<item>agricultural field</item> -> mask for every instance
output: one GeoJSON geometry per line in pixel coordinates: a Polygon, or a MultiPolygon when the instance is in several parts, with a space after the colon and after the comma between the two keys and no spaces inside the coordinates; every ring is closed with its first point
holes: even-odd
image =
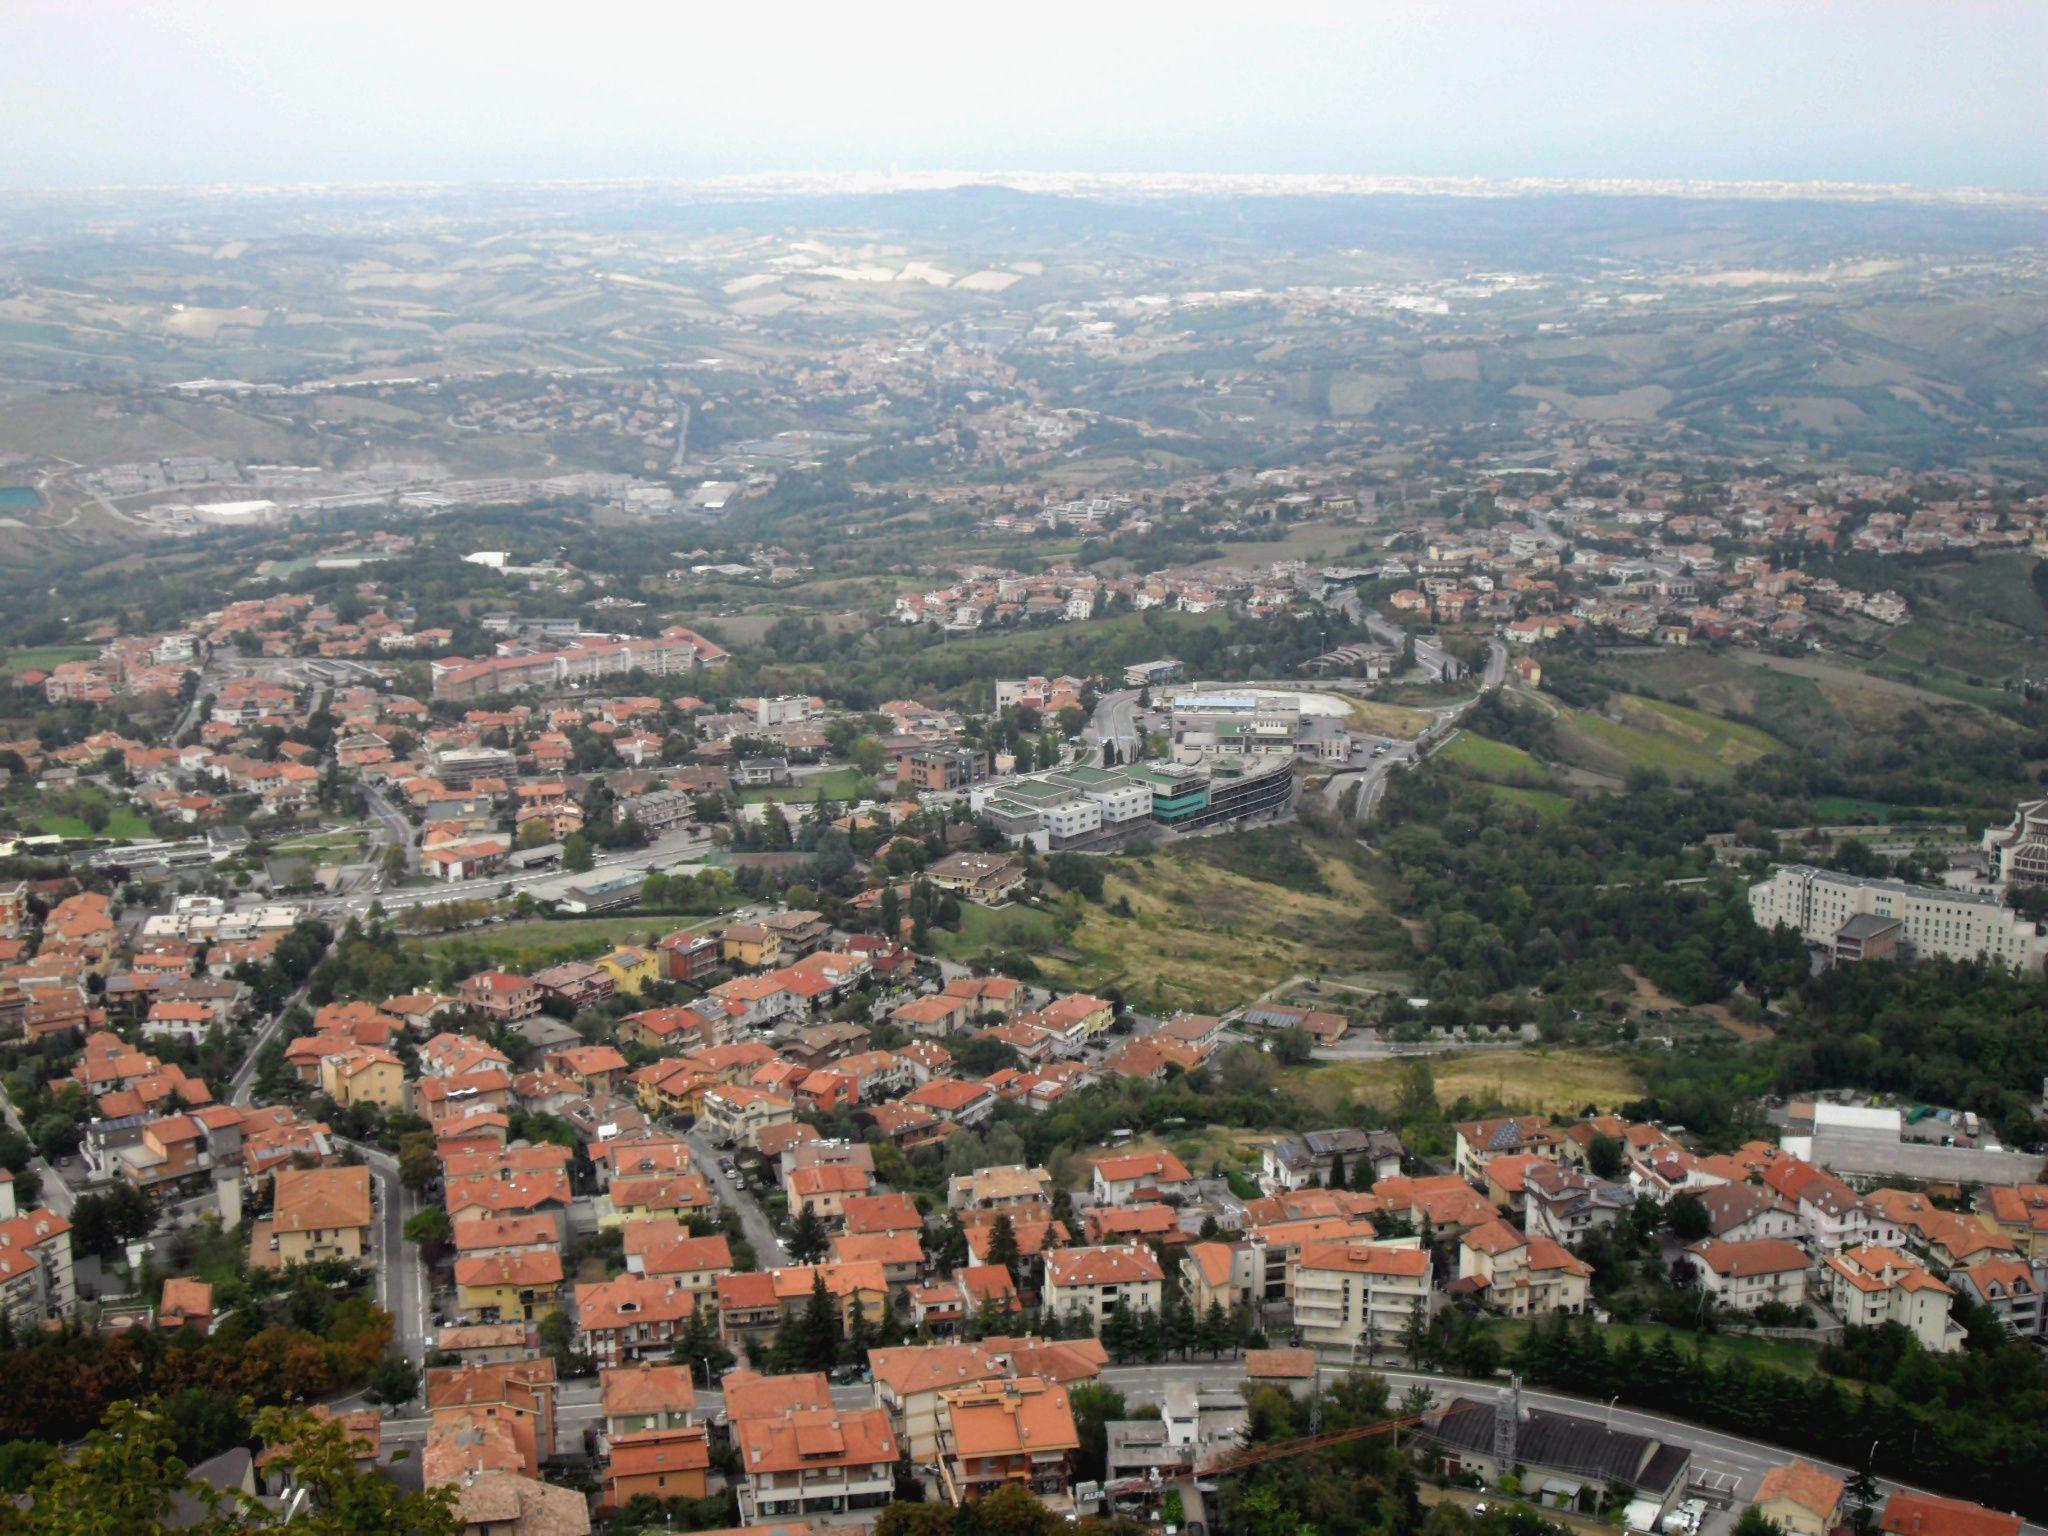
{"type": "Polygon", "coordinates": [[[1550,772],[1539,760],[1522,748],[1496,741],[1468,730],[1463,732],[1438,754],[1443,760],[1465,769],[1475,776],[1495,784],[1542,785],[1550,780],[1550,772]]]}
{"type": "Polygon", "coordinates": [[[1762,730],[1681,705],[1618,694],[1599,712],[1558,708],[1558,733],[1564,760],[1591,771],[1621,778],[1637,767],[1708,782],[1726,780],[1740,767],[1783,749],[1783,744],[1762,730]]]}
{"type": "Polygon", "coordinates": [[[30,671],[48,671],[65,662],[90,659],[98,654],[97,648],[84,645],[50,645],[9,651],[0,660],[0,672],[12,678],[30,671]]]}
{"type": "Polygon", "coordinates": [[[770,801],[809,804],[822,794],[826,799],[843,801],[858,798],[865,791],[872,791],[874,785],[856,767],[846,766],[796,780],[790,785],[745,790],[739,795],[742,801],[748,803],[770,801]]]}
{"type": "MultiPolygon", "coordinates": [[[[1627,1058],[1605,1051],[1530,1048],[1445,1054],[1427,1058],[1438,1102],[1448,1109],[1460,1098],[1498,1103],[1518,1113],[1576,1113],[1590,1103],[1607,1111],[1641,1094],[1642,1075],[1627,1058]]],[[[1288,1089],[1331,1116],[1341,1116],[1351,1106],[1364,1104],[1390,1108],[1398,1098],[1404,1077],[1417,1058],[1377,1059],[1311,1064],[1284,1069],[1283,1081],[1288,1089]]]]}
{"type": "Polygon", "coordinates": [[[554,921],[532,920],[501,924],[424,941],[421,947],[430,957],[458,947],[466,954],[479,953],[504,968],[527,972],[570,960],[587,960],[624,944],[648,945],[674,931],[712,926],[723,919],[676,919],[644,914],[554,921]]]}
{"type": "Polygon", "coordinates": [[[1066,988],[1116,987],[1133,1006],[1147,1012],[1218,1012],[1247,1001],[1294,975],[1403,968],[1409,956],[1408,941],[1381,894],[1350,861],[1303,843],[1304,874],[1261,876],[1222,866],[1199,841],[1165,853],[1112,861],[1102,903],[1090,903],[1079,927],[1057,948],[1034,957],[1048,983],[1066,988]]]}
{"type": "Polygon", "coordinates": [[[103,838],[118,841],[147,840],[156,835],[148,820],[127,804],[114,802],[96,792],[80,791],[67,795],[55,804],[40,804],[33,799],[14,801],[0,807],[0,824],[12,824],[24,832],[75,839],[103,838]],[[86,801],[103,805],[108,817],[103,827],[95,831],[78,811],[86,801]]]}
{"type": "Polygon", "coordinates": [[[1370,700],[1353,700],[1346,724],[1354,730],[1402,740],[1411,740],[1422,734],[1433,723],[1434,717],[1428,712],[1370,700]]]}

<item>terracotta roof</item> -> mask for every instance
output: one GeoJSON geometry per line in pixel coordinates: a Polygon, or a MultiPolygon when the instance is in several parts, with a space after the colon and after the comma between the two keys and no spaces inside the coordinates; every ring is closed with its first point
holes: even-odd
{"type": "Polygon", "coordinates": [[[1308,1349],[1281,1348],[1246,1351],[1244,1358],[1244,1372],[1247,1377],[1258,1379],[1314,1379],[1317,1373],[1317,1361],[1314,1351],[1308,1349]]]}
{"type": "Polygon", "coordinates": [[[952,1428],[953,1454],[962,1458],[984,1458],[1079,1449],[1079,1437],[1065,1388],[1033,1377],[961,1387],[942,1395],[943,1411],[952,1428]]]}
{"type": "Polygon", "coordinates": [[[513,1253],[492,1253],[458,1259],[454,1267],[456,1282],[461,1286],[510,1286],[531,1287],[559,1285],[565,1277],[560,1253],[550,1250],[513,1253]]]}
{"type": "Polygon", "coordinates": [[[1777,1500],[1789,1501],[1819,1516],[1824,1526],[1829,1524],[1845,1493],[1845,1483],[1805,1461],[1796,1460],[1774,1467],[1764,1475],[1753,1502],[1762,1505],[1777,1500]]]}
{"type": "Polygon", "coordinates": [[[607,1416],[649,1414],[691,1411],[695,1406],[695,1390],[689,1367],[677,1365],[637,1365],[606,1369],[601,1374],[603,1410],[607,1416]]]}
{"type": "Polygon", "coordinates": [[[1111,1182],[1127,1182],[1138,1179],[1148,1179],[1161,1183],[1189,1182],[1191,1176],[1183,1162],[1168,1150],[1130,1154],[1102,1159],[1095,1165],[1103,1180],[1111,1182]]]}
{"type": "Polygon", "coordinates": [[[902,1397],[952,1387],[1007,1374],[1004,1365],[986,1345],[969,1342],[870,1349],[868,1359],[874,1380],[902,1397]]]}
{"type": "Polygon", "coordinates": [[[1402,1248],[1340,1242],[1320,1242],[1303,1245],[1296,1261],[1298,1268],[1336,1271],[1364,1275],[1378,1275],[1411,1279],[1426,1277],[1430,1269],[1430,1256],[1420,1248],[1402,1248]]]}
{"type": "Polygon", "coordinates": [[[1163,1273],[1156,1257],[1146,1248],[1126,1247],[1073,1248],[1054,1251],[1045,1257],[1048,1284],[1065,1287],[1144,1282],[1163,1280],[1163,1273]]]}
{"type": "Polygon", "coordinates": [[[361,1166],[339,1166],[330,1168],[301,1169],[285,1167],[275,1172],[272,1229],[279,1232],[367,1227],[373,1219],[369,1168],[361,1166]]]}
{"type": "Polygon", "coordinates": [[[1896,1536],[2018,1536],[2023,1524],[2018,1516],[2005,1514],[1974,1503],[1900,1489],[1889,1496],[1879,1521],[1879,1528],[1896,1536]]]}
{"type": "Polygon", "coordinates": [[[1760,1239],[1743,1242],[1729,1242],[1707,1239],[1690,1245],[1687,1250],[1718,1275],[1742,1277],[1807,1269],[1812,1264],[1805,1252],[1792,1242],[1782,1239],[1760,1239]]]}
{"type": "Polygon", "coordinates": [[[740,1471],[750,1477],[831,1467],[871,1466],[894,1462],[899,1456],[898,1444],[886,1410],[874,1409],[796,1409],[784,1416],[747,1418],[734,1422],[734,1437],[740,1452],[740,1471]]]}
{"type": "Polygon", "coordinates": [[[768,1376],[745,1370],[735,1370],[725,1374],[721,1384],[728,1419],[736,1425],[746,1419],[767,1416],[780,1416],[786,1412],[811,1409],[831,1411],[833,1403],[827,1378],[821,1372],[768,1376]]]}

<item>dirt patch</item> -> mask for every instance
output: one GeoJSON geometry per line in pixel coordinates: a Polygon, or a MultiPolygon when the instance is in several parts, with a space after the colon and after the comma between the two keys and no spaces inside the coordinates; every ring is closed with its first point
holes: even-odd
{"type": "Polygon", "coordinates": [[[1737,1019],[1724,1004],[1692,1005],[1675,1000],[1629,966],[1621,966],[1620,971],[1632,984],[1638,1008],[1645,1011],[1654,1010],[1660,1013],[1685,1012],[1709,1018],[1745,1043],[1773,1039],[1773,1032],[1765,1026],[1737,1019]]]}

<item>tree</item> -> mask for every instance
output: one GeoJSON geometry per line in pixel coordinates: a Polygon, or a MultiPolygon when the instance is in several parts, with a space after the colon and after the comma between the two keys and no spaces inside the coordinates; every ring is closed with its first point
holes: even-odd
{"type": "Polygon", "coordinates": [[[1868,1532],[1875,1523],[1880,1496],[1876,1481],[1867,1463],[1847,1480],[1844,1491],[1845,1502],[1849,1505],[1850,1524],[1859,1532],[1868,1532]]]}
{"type": "Polygon", "coordinates": [[[154,1229],[158,1215],[155,1205],[144,1192],[124,1182],[104,1192],[81,1196],[74,1204],[71,1221],[74,1250],[108,1259],[118,1256],[125,1243],[145,1236],[154,1229]]]}
{"type": "Polygon", "coordinates": [[[968,1264],[970,1251],[967,1236],[958,1212],[953,1210],[948,1215],[937,1241],[933,1257],[935,1267],[942,1273],[952,1273],[968,1264]]]}
{"type": "Polygon", "coordinates": [[[562,863],[565,869],[572,872],[586,872],[594,867],[594,853],[591,841],[583,832],[579,831],[571,834],[564,842],[562,863]]]}
{"type": "Polygon", "coordinates": [[[1763,1514],[1755,1504],[1747,1506],[1733,1529],[1733,1536],[1785,1536],[1784,1527],[1763,1514]]]}
{"type": "Polygon", "coordinates": [[[1107,1442],[1106,1424],[1127,1418],[1127,1401],[1119,1390],[1091,1381],[1077,1384],[1069,1389],[1069,1406],[1073,1415],[1080,1444],[1074,1455],[1074,1476],[1077,1481],[1101,1481],[1106,1472],[1107,1442]]]}
{"type": "Polygon", "coordinates": [[[308,1495],[308,1508],[293,1517],[289,1529],[318,1536],[371,1536],[374,1532],[396,1536],[453,1536],[465,1528],[453,1511],[454,1487],[409,1493],[379,1471],[365,1470],[355,1457],[360,1443],[338,1419],[320,1418],[303,1409],[270,1408],[257,1415],[257,1437],[277,1450],[278,1458],[308,1495]]]}
{"type": "Polygon", "coordinates": [[[1601,1134],[1595,1134],[1588,1147],[1587,1157],[1589,1170],[1600,1179],[1612,1181],[1620,1177],[1625,1165],[1625,1156],[1622,1144],[1614,1138],[1601,1134]]]}
{"type": "Polygon", "coordinates": [[[708,1387],[712,1378],[729,1368],[734,1362],[734,1355],[720,1340],[712,1324],[713,1314],[709,1308],[700,1308],[692,1313],[672,1343],[671,1357],[674,1362],[688,1365],[695,1371],[701,1368],[704,1373],[704,1384],[708,1387]]]}
{"type": "Polygon", "coordinates": [[[1401,1348],[1411,1365],[1423,1367],[1428,1349],[1428,1332],[1422,1303],[1419,1298],[1411,1304],[1408,1318],[1404,1324],[1401,1337],[1401,1348]]]}
{"type": "Polygon", "coordinates": [[[809,1371],[830,1371],[838,1362],[842,1341],[841,1317],[838,1305],[826,1287],[822,1273],[816,1273],[803,1313],[787,1322],[777,1332],[772,1351],[775,1363],[784,1370],[809,1371]]]}
{"type": "Polygon", "coordinates": [[[395,1405],[409,1401],[418,1394],[420,1387],[420,1371],[405,1354],[388,1356],[372,1371],[365,1390],[365,1397],[374,1404],[395,1405]]]}
{"type": "Polygon", "coordinates": [[[1001,1267],[1009,1273],[1014,1281],[1017,1275],[1020,1252],[1014,1225],[1008,1212],[998,1214],[990,1229],[987,1248],[988,1265],[1001,1267]]]}
{"type": "Polygon", "coordinates": [[[828,1251],[829,1241],[824,1222],[813,1205],[804,1201],[794,1222],[787,1247],[795,1262],[808,1265],[817,1262],[828,1251]]]}
{"type": "Polygon", "coordinates": [[[1682,1242],[1695,1242],[1710,1236],[1712,1229],[1711,1217],[1697,1195],[1690,1192],[1682,1192],[1672,1198],[1664,1208],[1663,1223],[1672,1235],[1682,1242]]]}
{"type": "Polygon", "coordinates": [[[399,1179],[405,1189],[416,1194],[431,1186],[440,1175],[440,1165],[433,1132],[415,1132],[401,1137],[397,1162],[399,1179]]]}
{"type": "MultiPolygon", "coordinates": [[[[220,1491],[192,1480],[165,1407],[152,1410],[130,1401],[117,1401],[75,1454],[49,1460],[31,1485],[27,1509],[9,1512],[4,1529],[26,1536],[83,1536],[173,1528],[203,1536],[226,1536],[274,1526],[275,1513],[239,1491],[220,1491]]],[[[290,1521],[290,1530],[318,1536],[452,1536],[463,1528],[452,1513],[453,1489],[407,1493],[379,1472],[365,1471],[355,1459],[356,1441],[339,1420],[318,1418],[303,1409],[267,1408],[255,1417],[255,1438],[271,1446],[308,1498],[290,1521]]]]}
{"type": "Polygon", "coordinates": [[[453,1238],[453,1224],[445,1209],[441,1207],[428,1207],[408,1218],[403,1229],[403,1238],[418,1245],[430,1256],[439,1254],[453,1238]]]}
{"type": "Polygon", "coordinates": [[[1326,1187],[1333,1190],[1341,1190],[1347,1188],[1346,1165],[1342,1154],[1340,1150],[1333,1154],[1326,1181],[1326,1187]]]}

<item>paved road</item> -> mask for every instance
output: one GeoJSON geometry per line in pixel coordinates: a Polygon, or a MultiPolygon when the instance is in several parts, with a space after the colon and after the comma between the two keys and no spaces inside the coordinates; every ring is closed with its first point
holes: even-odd
{"type": "MultiPolygon", "coordinates": [[[[75,1193],[60,1171],[39,1155],[31,1158],[28,1166],[41,1180],[40,1204],[69,1219],[75,1203],[75,1193]]],[[[0,1089],[0,1112],[8,1128],[28,1139],[27,1128],[4,1091],[0,1089]]]]}
{"type": "Polygon", "coordinates": [[[1456,734],[1457,724],[1482,695],[1498,690],[1505,680],[1508,659],[1507,648],[1499,638],[1489,638],[1487,663],[1482,673],[1480,691],[1470,699],[1435,710],[1435,722],[1423,736],[1411,742],[1394,742],[1385,756],[1373,760],[1363,768],[1337,771],[1324,784],[1320,798],[1333,808],[1355,783],[1362,786],[1356,810],[1355,822],[1361,826],[1372,819],[1384,794],[1391,772],[1442,749],[1456,734]]]}
{"type": "MultiPolygon", "coordinates": [[[[468,881],[438,883],[424,887],[358,893],[343,898],[314,901],[315,908],[338,918],[363,914],[372,904],[380,904],[387,910],[416,905],[433,905],[465,900],[492,899],[508,888],[514,893],[539,883],[559,881],[566,872],[558,869],[530,873],[496,875],[468,881]]],[[[673,833],[642,849],[597,855],[591,877],[633,870],[696,871],[704,866],[687,860],[705,851],[702,837],[692,833],[673,833]]]]}
{"type": "Polygon", "coordinates": [[[428,1311],[424,1269],[416,1246],[403,1240],[404,1222],[421,1207],[419,1201],[402,1187],[395,1157],[371,1146],[346,1142],[362,1155],[377,1187],[378,1206],[373,1258],[376,1270],[379,1305],[394,1316],[394,1341],[398,1349],[418,1365],[424,1357],[423,1339],[428,1311]]]}
{"type": "Polygon", "coordinates": [[[259,1065],[259,1058],[266,1045],[275,1037],[281,1026],[284,1015],[293,1007],[303,1003],[308,990],[303,986],[287,998],[282,1006],[253,1035],[241,1062],[229,1080],[227,1103],[237,1107],[248,1107],[253,1103],[253,1077],[259,1065]]]}
{"type": "Polygon", "coordinates": [[[1142,690],[1118,690],[1101,695],[1083,737],[1099,746],[1112,741],[1117,745],[1120,758],[1128,762],[1136,751],[1138,740],[1136,721],[1137,703],[1142,690]]]}
{"type": "Polygon", "coordinates": [[[754,1247],[759,1268],[783,1266],[791,1262],[784,1245],[756,1199],[735,1177],[724,1172],[719,1163],[720,1157],[730,1157],[731,1152],[718,1149],[699,1123],[681,1135],[691,1151],[693,1166],[703,1172],[720,1201],[739,1212],[745,1238],[754,1247]]]}
{"type": "Polygon", "coordinates": [[[367,861],[381,869],[380,856],[383,850],[394,843],[405,850],[407,872],[417,869],[417,851],[413,843],[411,825],[376,785],[364,780],[360,785],[367,806],[376,823],[371,852],[367,861]]]}

